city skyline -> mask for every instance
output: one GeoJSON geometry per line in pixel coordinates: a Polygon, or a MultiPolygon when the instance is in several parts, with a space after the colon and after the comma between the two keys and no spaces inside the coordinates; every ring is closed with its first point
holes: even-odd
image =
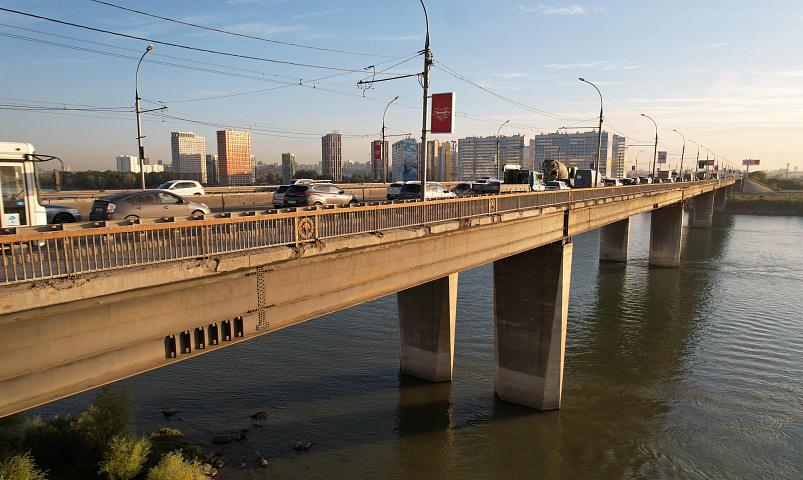
{"type": "MultiPolygon", "coordinates": [[[[220,130],[239,130],[251,133],[253,155],[265,163],[279,163],[283,152],[293,151],[299,165],[321,161],[321,137],[336,130],[342,133],[342,161],[369,162],[372,141],[380,139],[385,107],[386,140],[392,144],[409,134],[420,142],[422,91],[415,77],[370,84],[370,80],[417,73],[423,69],[424,14],[419,2],[389,5],[364,2],[336,5],[321,2],[243,1],[109,2],[132,11],[89,0],[71,2],[8,0],[0,12],[2,56],[19,74],[3,76],[0,123],[5,141],[31,142],[38,152],[60,156],[73,170],[112,169],[111,157],[136,154],[134,91],[137,62],[143,59],[136,80],[141,102],[145,157],[166,162],[170,160],[170,131],[189,131],[210,139],[220,130]],[[149,43],[155,47],[143,57],[149,43]]],[[[797,133],[803,125],[803,66],[795,50],[803,38],[803,6],[796,2],[729,2],[728,10],[686,1],[663,5],[643,5],[639,2],[585,2],[577,5],[510,2],[449,1],[427,4],[434,63],[429,92],[456,91],[456,134],[428,136],[442,142],[475,136],[531,136],[558,131],[590,131],[598,121],[600,98],[591,86],[577,80],[582,76],[599,88],[603,98],[605,131],[627,137],[629,146],[654,143],[655,126],[640,114],[650,115],[658,126],[659,150],[666,150],[674,164],[686,139],[686,160],[696,158],[698,142],[702,159],[710,152],[740,168],[742,158],[760,158],[762,170],[798,166],[803,141],[797,133]]],[[[632,146],[625,153],[628,166],[639,151],[648,147],[632,146]]]]}

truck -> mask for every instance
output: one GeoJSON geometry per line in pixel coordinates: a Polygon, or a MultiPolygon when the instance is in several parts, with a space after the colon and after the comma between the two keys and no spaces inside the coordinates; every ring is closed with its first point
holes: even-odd
{"type": "Polygon", "coordinates": [[[587,169],[577,169],[576,172],[574,182],[574,188],[590,188],[599,186],[599,183],[597,173],[595,170],[587,169]]]}
{"type": "Polygon", "coordinates": [[[542,190],[539,176],[536,172],[532,172],[528,169],[523,168],[518,165],[505,165],[504,170],[503,181],[497,180],[489,180],[485,183],[477,183],[473,185],[473,190],[477,193],[523,193],[533,191],[542,190]]]}
{"type": "Polygon", "coordinates": [[[0,225],[3,229],[30,226],[47,225],[46,211],[40,200],[41,189],[36,171],[36,163],[56,159],[57,157],[36,154],[33,146],[29,143],[11,142],[0,142],[0,191],[2,198],[0,205],[0,225]]]}

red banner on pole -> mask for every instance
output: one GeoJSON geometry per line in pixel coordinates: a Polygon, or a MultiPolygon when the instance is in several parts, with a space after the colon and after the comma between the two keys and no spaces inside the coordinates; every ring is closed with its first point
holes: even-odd
{"type": "Polygon", "coordinates": [[[450,134],[454,133],[454,118],[455,96],[455,92],[432,94],[431,115],[431,127],[430,132],[434,134],[450,134]]]}
{"type": "Polygon", "coordinates": [[[374,144],[373,149],[373,159],[376,160],[381,160],[382,158],[382,145],[380,144],[374,144]]]}

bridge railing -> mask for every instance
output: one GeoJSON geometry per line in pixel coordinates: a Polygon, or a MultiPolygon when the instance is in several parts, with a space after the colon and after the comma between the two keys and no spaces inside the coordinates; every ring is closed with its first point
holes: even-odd
{"type": "Polygon", "coordinates": [[[89,222],[39,227],[27,227],[5,230],[0,237],[2,252],[0,268],[0,285],[52,278],[77,276],[86,273],[193,258],[204,258],[219,254],[274,246],[297,245],[322,239],[400,228],[419,226],[437,222],[474,218],[502,213],[633,195],[649,195],[693,185],[718,184],[721,179],[689,183],[648,185],[470,197],[425,202],[413,201],[371,203],[357,206],[319,207],[209,215],[201,219],[159,219],[148,221],[89,222]]]}

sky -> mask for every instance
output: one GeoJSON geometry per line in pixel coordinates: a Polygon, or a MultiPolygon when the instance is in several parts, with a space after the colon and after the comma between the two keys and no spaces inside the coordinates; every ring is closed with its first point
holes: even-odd
{"type": "MultiPolygon", "coordinates": [[[[5,70],[0,77],[0,140],[32,143],[38,153],[60,156],[73,170],[114,169],[117,154],[137,155],[135,84],[141,100],[145,156],[170,163],[170,131],[188,131],[205,137],[207,153],[216,153],[215,131],[226,129],[250,131],[256,161],[280,164],[282,152],[294,152],[298,164],[320,163],[322,135],[336,131],[343,135],[343,161],[368,162],[371,141],[380,138],[384,115],[387,140],[392,143],[408,135],[421,139],[423,90],[415,74],[422,73],[426,23],[421,1],[189,0],[2,0],[0,6],[0,59],[5,70]],[[144,56],[137,76],[137,64],[150,43],[155,47],[144,56]]],[[[667,150],[670,164],[707,157],[739,166],[743,159],[759,159],[763,170],[803,167],[803,1],[716,0],[667,2],[635,0],[560,2],[471,0],[425,0],[434,63],[430,75],[430,93],[456,92],[456,132],[451,135],[429,135],[427,139],[454,140],[470,136],[484,136],[587,131],[597,126],[601,98],[592,86],[577,79],[583,77],[600,89],[606,132],[628,136],[627,165],[637,161],[641,170],[652,157],[657,124],[658,150],[667,150]]]]}

